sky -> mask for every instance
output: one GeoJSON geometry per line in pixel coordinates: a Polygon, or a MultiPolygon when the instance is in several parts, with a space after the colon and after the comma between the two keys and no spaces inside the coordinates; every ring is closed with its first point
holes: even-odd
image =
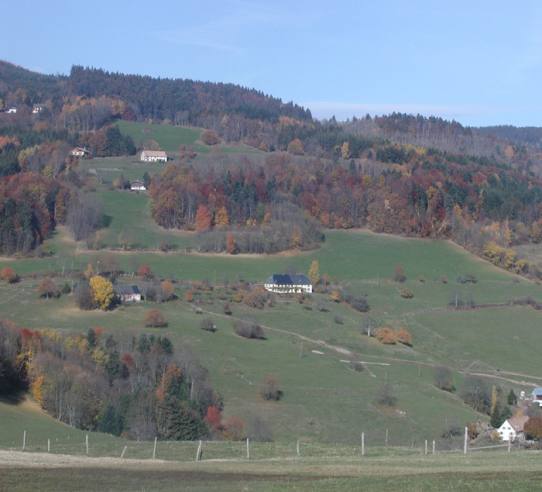
{"type": "Polygon", "coordinates": [[[395,111],[439,116],[469,125],[513,124],[520,126],[542,126],[542,0],[456,0],[452,1],[396,0],[327,0],[198,0],[95,0],[83,2],[79,0],[19,0],[1,2],[0,58],[40,72],[67,74],[73,64],[97,67],[119,72],[237,83],[306,106],[316,117],[344,119],[367,114],[385,114],[395,111]]]}

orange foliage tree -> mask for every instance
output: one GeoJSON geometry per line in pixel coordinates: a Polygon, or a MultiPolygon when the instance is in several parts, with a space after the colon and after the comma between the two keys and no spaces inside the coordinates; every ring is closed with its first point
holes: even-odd
{"type": "Polygon", "coordinates": [[[196,213],[195,226],[197,232],[202,232],[206,231],[210,229],[212,224],[212,217],[210,212],[207,206],[203,205],[199,205],[196,213]]]}

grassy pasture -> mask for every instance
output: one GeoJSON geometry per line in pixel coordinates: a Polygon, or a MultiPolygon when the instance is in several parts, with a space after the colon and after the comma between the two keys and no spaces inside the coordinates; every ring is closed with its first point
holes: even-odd
{"type": "Polygon", "coordinates": [[[177,153],[180,145],[191,146],[195,152],[206,154],[211,153],[259,153],[257,149],[243,145],[228,145],[220,144],[211,147],[202,143],[199,139],[203,130],[199,128],[177,126],[154,123],[133,122],[121,120],[116,123],[123,134],[131,136],[137,146],[142,147],[148,140],[155,140],[159,144],[161,149],[171,153],[177,153]]]}
{"type": "MultiPolygon", "coordinates": [[[[371,309],[368,314],[361,314],[342,304],[336,304],[317,294],[309,306],[281,298],[275,307],[261,311],[233,303],[234,317],[264,323],[269,339],[263,342],[240,339],[233,334],[232,321],[223,315],[223,301],[205,297],[202,307],[220,328],[214,335],[199,329],[201,318],[189,303],[179,300],[159,306],[170,323],[167,329],[154,331],[169,335],[175,343],[189,344],[209,369],[214,386],[224,395],[228,415],[262,415],[271,425],[276,441],[292,443],[293,436],[312,442],[356,443],[360,432],[367,429],[369,443],[382,444],[386,427],[390,432],[391,443],[404,446],[414,440],[438,438],[447,425],[480,418],[455,395],[438,391],[433,385],[433,365],[448,364],[454,369],[455,384],[459,387],[467,367],[504,379],[494,379],[507,388],[530,389],[517,381],[538,382],[542,374],[536,358],[539,351],[538,330],[542,313],[523,307],[496,307],[467,311],[450,310],[447,303],[456,296],[473,299],[478,303],[502,303],[528,295],[542,301],[542,287],[496,268],[448,242],[402,238],[359,231],[327,231],[327,239],[318,250],[293,254],[252,256],[204,255],[183,253],[196,240],[193,234],[162,230],[151,221],[147,195],[107,190],[103,185],[96,191],[111,224],[100,233],[105,244],[116,248],[125,235],[147,251],[133,252],[91,252],[73,242],[62,228],[44,245],[54,256],[14,260],[0,258],[0,267],[9,265],[22,275],[50,271],[61,285],[62,272],[113,256],[127,273],[145,263],[160,277],[181,280],[209,280],[214,283],[240,279],[262,282],[270,273],[288,270],[306,272],[313,258],[319,260],[321,272],[329,274],[355,295],[367,295],[371,309]],[[375,325],[406,326],[414,336],[414,347],[384,346],[360,333],[361,322],[370,317],[375,325]],[[275,374],[285,390],[284,400],[278,403],[263,402],[258,391],[265,374],[275,374]],[[398,411],[388,411],[375,405],[376,396],[384,383],[389,381],[398,397],[398,411]],[[403,285],[392,281],[394,267],[402,264],[408,279],[403,285]],[[358,374],[342,359],[367,361],[366,370],[358,374]],[[178,245],[179,251],[167,253],[155,252],[162,240],[178,245]],[[457,277],[472,274],[479,280],[474,284],[460,284],[457,277]],[[399,289],[407,287],[414,293],[414,299],[402,299],[399,289]],[[346,355],[329,348],[330,344],[354,352],[346,355]],[[329,306],[326,314],[315,308],[319,302],[329,306]],[[341,316],[343,324],[336,324],[334,317],[341,316]],[[521,375],[506,374],[502,371],[525,373],[521,375]]],[[[32,328],[56,328],[66,331],[85,331],[92,326],[102,326],[119,335],[152,331],[143,328],[143,315],[152,304],[124,306],[110,313],[77,311],[70,295],[57,300],[37,299],[37,279],[25,278],[17,285],[0,284],[0,316],[32,328]]],[[[81,165],[94,166],[99,175],[141,173],[137,162],[121,158],[86,161],[81,165]]]]}

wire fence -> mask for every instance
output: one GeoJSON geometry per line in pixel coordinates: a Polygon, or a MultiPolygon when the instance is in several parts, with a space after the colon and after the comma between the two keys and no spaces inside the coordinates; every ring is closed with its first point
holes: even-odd
{"type": "Polygon", "coordinates": [[[218,460],[228,461],[241,460],[268,460],[313,459],[334,460],[394,456],[421,455],[485,453],[505,453],[516,452],[525,448],[518,443],[483,443],[470,447],[466,436],[463,442],[444,440],[434,440],[412,441],[406,445],[396,445],[376,444],[365,439],[365,433],[361,433],[359,444],[336,444],[316,442],[302,439],[290,442],[260,442],[247,440],[239,441],[144,441],[130,441],[117,438],[104,438],[104,435],[86,434],[68,435],[62,438],[45,439],[24,431],[20,439],[0,440],[0,449],[105,458],[109,457],[129,459],[156,459],[183,462],[218,460]]]}

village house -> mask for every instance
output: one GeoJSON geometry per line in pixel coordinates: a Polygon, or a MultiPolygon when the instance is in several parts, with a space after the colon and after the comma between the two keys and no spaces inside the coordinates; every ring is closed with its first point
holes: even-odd
{"type": "Polygon", "coordinates": [[[168,157],[166,151],[156,150],[143,150],[140,155],[140,160],[143,162],[167,162],[168,157]]]}
{"type": "Polygon", "coordinates": [[[306,275],[300,274],[273,274],[268,278],[264,284],[264,288],[268,291],[281,294],[312,293],[312,284],[306,275]]]}
{"type": "Polygon", "coordinates": [[[42,112],[43,110],[43,106],[39,104],[35,104],[33,105],[32,114],[38,114],[42,112]]]}
{"type": "Polygon", "coordinates": [[[517,415],[504,421],[501,425],[497,430],[498,433],[502,441],[515,441],[516,439],[523,440],[524,438],[524,427],[529,418],[527,415],[517,415]]]}
{"type": "Polygon", "coordinates": [[[542,387],[538,387],[534,388],[531,394],[532,401],[538,405],[538,406],[542,406],[542,387]]]}
{"type": "Polygon", "coordinates": [[[142,298],[141,293],[139,289],[136,285],[115,285],[115,293],[122,303],[135,302],[141,302],[142,298]]]}
{"type": "Polygon", "coordinates": [[[17,112],[17,108],[15,107],[11,107],[6,110],[6,113],[11,114],[16,114],[17,112]]]}
{"type": "Polygon", "coordinates": [[[89,154],[89,152],[86,148],[80,147],[76,147],[71,150],[70,155],[73,157],[81,158],[84,157],[89,154]]]}
{"type": "Polygon", "coordinates": [[[130,190],[133,191],[146,191],[146,187],[143,181],[139,180],[135,180],[130,182],[130,190]]]}

